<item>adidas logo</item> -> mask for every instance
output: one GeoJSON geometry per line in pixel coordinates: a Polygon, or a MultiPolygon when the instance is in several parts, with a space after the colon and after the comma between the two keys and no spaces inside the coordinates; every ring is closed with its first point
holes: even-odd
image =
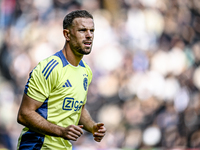
{"type": "Polygon", "coordinates": [[[72,87],[72,86],[69,80],[67,78],[67,80],[63,86],[64,87],[72,87]]]}

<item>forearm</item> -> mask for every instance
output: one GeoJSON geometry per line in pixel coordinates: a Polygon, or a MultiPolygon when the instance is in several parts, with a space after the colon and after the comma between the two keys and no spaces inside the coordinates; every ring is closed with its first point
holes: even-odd
{"type": "Polygon", "coordinates": [[[25,112],[27,113],[20,112],[18,116],[18,123],[19,123],[38,133],[46,135],[46,134],[52,136],[60,137],[61,136],[63,127],[56,125],[52,123],[51,123],[37,113],[38,112],[32,111],[27,112],[29,113],[25,112]]]}
{"type": "Polygon", "coordinates": [[[79,122],[80,125],[83,125],[83,129],[84,129],[89,132],[93,133],[93,127],[95,123],[91,117],[88,111],[85,107],[86,106],[83,106],[81,116],[79,122]]]}
{"type": "Polygon", "coordinates": [[[21,106],[20,106],[17,119],[18,123],[19,123],[38,133],[51,135],[54,136],[60,136],[62,132],[61,133],[62,127],[56,125],[49,122],[39,114],[35,111],[44,103],[35,100],[31,98],[25,94],[24,93],[22,100],[21,106]]]}
{"type": "Polygon", "coordinates": [[[80,125],[83,125],[83,128],[87,131],[92,133],[95,141],[100,142],[105,135],[106,129],[107,128],[105,128],[103,123],[95,123],[92,119],[88,111],[86,110],[84,105],[83,104],[82,112],[79,122],[80,125]]]}

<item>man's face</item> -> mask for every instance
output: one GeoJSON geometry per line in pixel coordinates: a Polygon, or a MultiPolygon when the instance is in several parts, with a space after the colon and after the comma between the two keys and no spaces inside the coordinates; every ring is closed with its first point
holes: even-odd
{"type": "Polygon", "coordinates": [[[70,34],[69,40],[69,44],[71,49],[75,55],[80,56],[89,54],[91,52],[92,44],[94,36],[94,24],[93,19],[89,18],[77,18],[73,20],[73,22],[72,26],[69,31],[69,36],[70,34]]]}

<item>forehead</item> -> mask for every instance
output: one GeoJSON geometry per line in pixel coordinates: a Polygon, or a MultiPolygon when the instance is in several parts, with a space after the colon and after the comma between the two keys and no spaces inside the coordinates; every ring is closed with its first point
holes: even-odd
{"type": "Polygon", "coordinates": [[[93,19],[89,18],[75,18],[73,21],[72,27],[85,28],[94,28],[94,24],[93,19]]]}

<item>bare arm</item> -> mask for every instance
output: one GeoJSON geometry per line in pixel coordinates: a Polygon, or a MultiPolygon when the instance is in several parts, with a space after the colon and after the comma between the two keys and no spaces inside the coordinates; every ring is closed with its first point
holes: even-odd
{"type": "Polygon", "coordinates": [[[103,123],[95,123],[92,119],[88,111],[85,107],[85,105],[83,105],[83,106],[80,119],[79,122],[80,125],[83,125],[83,129],[85,129],[87,131],[92,133],[95,141],[100,142],[103,138],[105,135],[106,129],[103,123]]]}
{"type": "Polygon", "coordinates": [[[46,134],[49,135],[59,137],[61,137],[65,139],[72,140],[76,141],[78,137],[80,137],[83,132],[81,128],[83,127],[81,126],[79,126],[71,125],[66,128],[51,123],[44,118],[35,111],[42,105],[42,102],[37,101],[24,94],[20,108],[18,113],[17,122],[21,124],[38,133],[46,135],[46,134]]]}
{"type": "Polygon", "coordinates": [[[88,111],[85,107],[85,105],[83,105],[82,108],[81,116],[79,122],[80,125],[84,125],[83,129],[84,129],[89,132],[93,133],[93,127],[95,123],[92,119],[88,111]]]}

